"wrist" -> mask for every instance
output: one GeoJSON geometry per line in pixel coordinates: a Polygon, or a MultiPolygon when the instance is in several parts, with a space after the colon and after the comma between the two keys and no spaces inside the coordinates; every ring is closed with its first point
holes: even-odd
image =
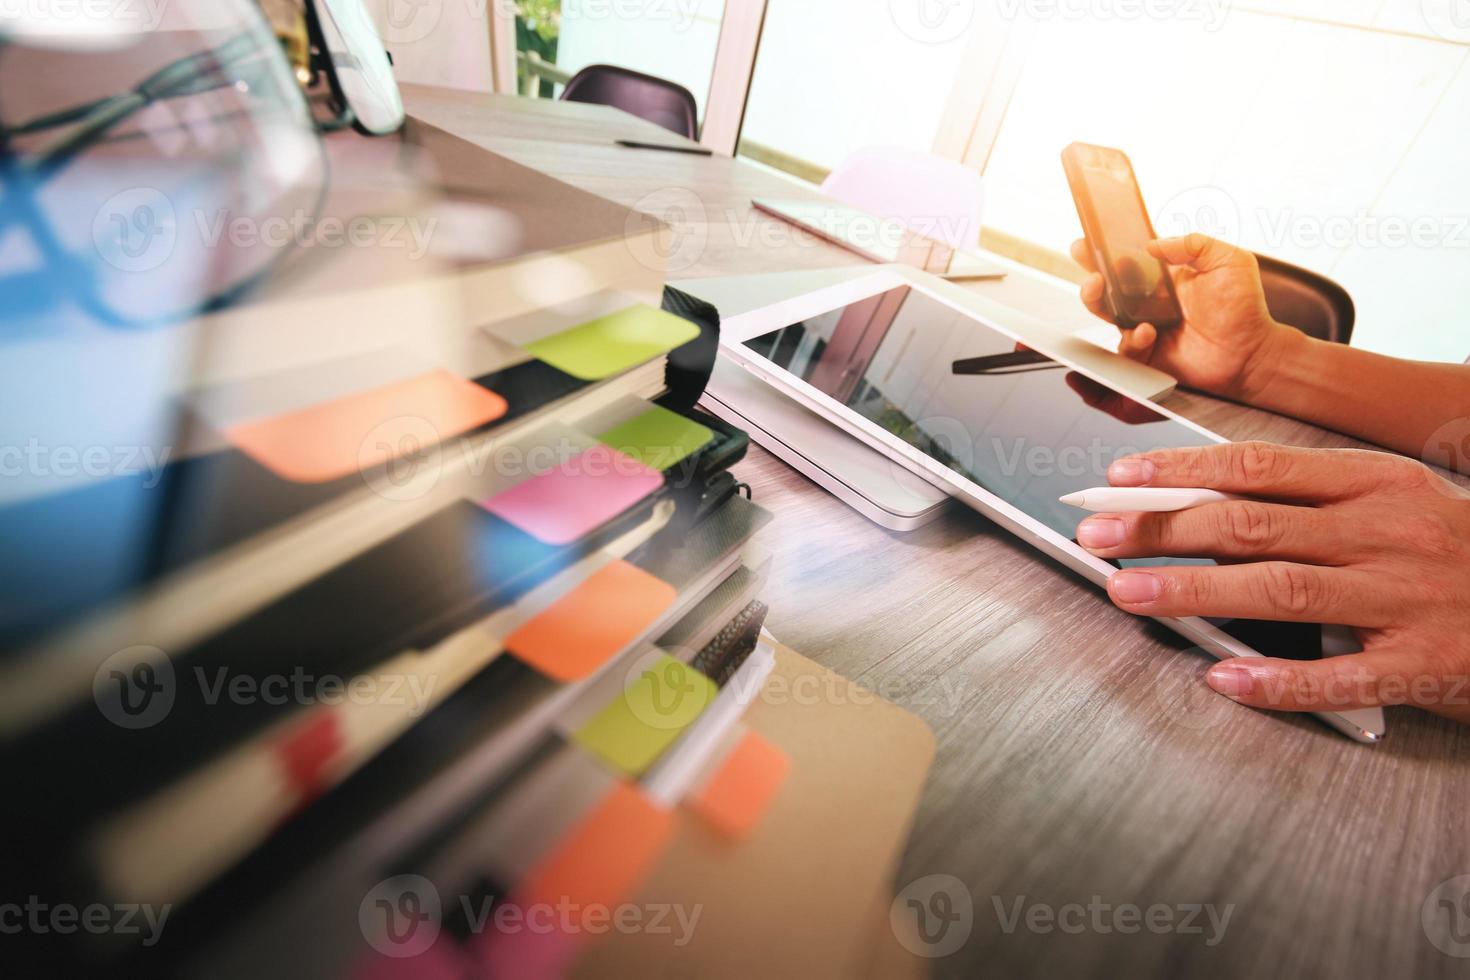
{"type": "Polygon", "coordinates": [[[1273,321],[1248,360],[1233,394],[1236,400],[1262,408],[1280,408],[1286,403],[1282,401],[1284,390],[1292,386],[1294,377],[1300,377],[1302,365],[1310,356],[1311,339],[1295,328],[1273,321]]]}

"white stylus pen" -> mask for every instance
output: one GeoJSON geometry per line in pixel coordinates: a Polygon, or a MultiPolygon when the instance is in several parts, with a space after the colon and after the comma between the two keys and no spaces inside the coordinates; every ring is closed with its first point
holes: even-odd
{"type": "Polygon", "coordinates": [[[1242,499],[1236,496],[1206,489],[1180,488],[1094,488],[1067,495],[1059,499],[1064,504],[1097,513],[1167,513],[1187,510],[1210,504],[1242,499]]]}

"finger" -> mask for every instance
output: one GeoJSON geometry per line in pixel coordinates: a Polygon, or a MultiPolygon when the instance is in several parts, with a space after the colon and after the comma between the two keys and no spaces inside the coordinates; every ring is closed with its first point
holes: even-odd
{"type": "Polygon", "coordinates": [[[1149,244],[1148,251],[1171,265],[1188,267],[1202,273],[1254,263],[1255,259],[1252,253],[1199,233],[1195,233],[1183,237],[1157,240],[1149,244]]]}
{"type": "Polygon", "coordinates": [[[1344,565],[1360,555],[1368,543],[1357,541],[1360,522],[1347,521],[1326,510],[1251,501],[1232,501],[1175,513],[1149,514],[1101,514],[1088,518],[1078,527],[1077,538],[1082,547],[1101,557],[1118,559],[1168,557],[1231,559],[1272,558],[1327,566],[1344,565]]]}
{"type": "Polygon", "coordinates": [[[1108,475],[1113,486],[1136,487],[1198,487],[1251,496],[1304,501],[1328,501],[1362,496],[1408,475],[1407,470],[1420,464],[1386,453],[1356,450],[1309,450],[1264,443],[1234,443],[1182,449],[1160,450],[1119,460],[1110,467],[1108,475]]]}
{"type": "Polygon", "coordinates": [[[1278,561],[1247,564],[1126,569],[1110,577],[1107,589],[1114,603],[1127,612],[1150,617],[1203,617],[1309,623],[1330,622],[1365,628],[1383,628],[1402,618],[1402,610],[1413,598],[1368,572],[1278,561]]]}
{"type": "Polygon", "coordinates": [[[1085,238],[1074,241],[1070,248],[1072,258],[1087,271],[1096,272],[1097,268],[1091,247],[1085,238]]]}
{"type": "Polygon", "coordinates": [[[1287,711],[1341,711],[1411,703],[1438,713],[1461,714],[1470,706],[1470,680],[1452,674],[1429,653],[1390,652],[1385,650],[1313,661],[1238,658],[1215,665],[1206,677],[1213,690],[1242,704],[1265,709],[1287,711]]]}
{"type": "Polygon", "coordinates": [[[1090,274],[1080,287],[1081,297],[1088,310],[1096,316],[1110,323],[1115,322],[1106,307],[1104,301],[1106,287],[1103,277],[1099,274],[1090,274]]]}
{"type": "Polygon", "coordinates": [[[1152,324],[1144,323],[1131,330],[1123,330],[1119,348],[1119,353],[1126,357],[1146,364],[1152,355],[1157,338],[1157,330],[1152,324]]]}
{"type": "Polygon", "coordinates": [[[1064,379],[1067,384],[1088,406],[1105,412],[1126,424],[1133,425],[1149,424],[1163,421],[1164,417],[1147,407],[1145,403],[1139,402],[1118,393],[1076,372],[1068,372],[1064,379]]]}

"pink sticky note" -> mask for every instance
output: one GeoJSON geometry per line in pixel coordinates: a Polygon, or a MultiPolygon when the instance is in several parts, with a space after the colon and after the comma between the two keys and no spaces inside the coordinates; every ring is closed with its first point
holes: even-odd
{"type": "Polygon", "coordinates": [[[548,544],[565,545],[575,541],[650,495],[663,485],[663,476],[629,456],[604,445],[597,445],[558,465],[555,469],[530,479],[481,503],[485,509],[548,544]]]}

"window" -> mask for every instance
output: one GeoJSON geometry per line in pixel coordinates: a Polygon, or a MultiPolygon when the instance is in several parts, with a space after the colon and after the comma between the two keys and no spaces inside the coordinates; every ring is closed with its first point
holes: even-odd
{"type": "Polygon", "coordinates": [[[561,84],[590,64],[612,64],[668,79],[686,87],[695,97],[703,121],[726,0],[517,0],[517,45],[521,93],[549,98],[559,96],[561,84]]]}
{"type": "Polygon", "coordinates": [[[882,0],[769,0],[741,141],[742,153],[817,182],[853,151],[869,145],[890,145],[929,151],[933,147],[968,46],[968,36],[962,30],[927,36],[917,29],[906,35],[895,12],[903,4],[882,0]]]}
{"type": "MultiPolygon", "coordinates": [[[[1202,230],[1333,277],[1352,293],[1360,311],[1354,345],[1407,357],[1462,361],[1470,347],[1470,138],[1469,17],[1461,35],[1431,25],[1453,25],[1448,4],[1440,21],[1432,3],[1304,1],[1217,6],[1217,22],[1180,17],[1135,21],[1101,18],[1039,20],[995,142],[985,152],[987,228],[1060,253],[1080,232],[1057,157],[1073,139],[1121,147],[1130,153],[1161,235],[1202,230]]],[[[1178,8],[1210,12],[1202,0],[1178,8]]]]}

